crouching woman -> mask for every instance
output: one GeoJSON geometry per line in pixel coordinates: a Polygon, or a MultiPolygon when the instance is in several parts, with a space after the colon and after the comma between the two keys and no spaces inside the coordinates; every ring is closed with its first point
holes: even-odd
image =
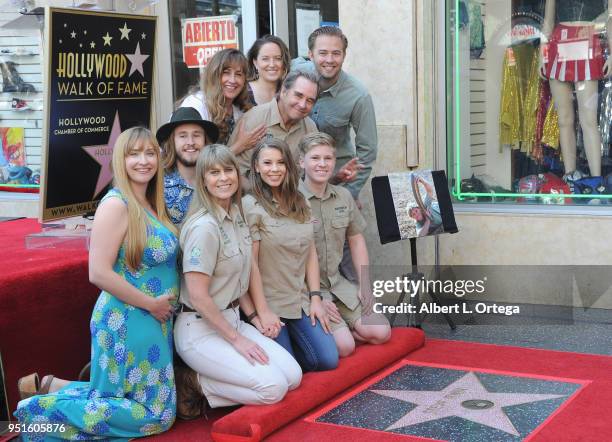
{"type": "MultiPolygon", "coordinates": [[[[270,338],[264,336],[254,327],[240,320],[239,304],[252,311],[252,305],[248,293],[251,268],[252,239],[242,213],[240,181],[235,158],[226,146],[217,144],[209,146],[199,154],[196,169],[196,193],[187,219],[181,231],[180,243],[183,254],[183,274],[181,282],[180,301],[184,305],[175,325],[175,343],[178,354],[197,374],[197,384],[212,408],[242,404],[268,404],[280,401],[288,391],[297,387],[301,380],[301,368],[288,352],[270,338]]],[[[280,329],[280,320],[275,328],[280,329]]]]}

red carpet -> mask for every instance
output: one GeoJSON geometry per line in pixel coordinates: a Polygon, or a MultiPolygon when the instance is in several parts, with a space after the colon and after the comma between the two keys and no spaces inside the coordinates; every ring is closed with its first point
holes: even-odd
{"type": "Polygon", "coordinates": [[[34,219],[23,219],[0,223],[0,241],[2,248],[0,259],[0,302],[4,307],[0,312],[0,348],[4,365],[6,384],[10,410],[15,410],[18,398],[16,385],[18,378],[36,370],[42,375],[49,373],[65,378],[74,379],[85,362],[89,361],[90,345],[89,319],[99,290],[88,282],[87,250],[38,249],[32,250],[25,249],[25,235],[40,231],[40,224],[34,219]]]}
{"type": "Polygon", "coordinates": [[[266,406],[245,406],[215,422],[212,429],[213,440],[220,442],[257,441],[308,411],[339,394],[344,390],[354,385],[373,373],[389,365],[423,345],[424,336],[421,330],[405,328],[395,328],[390,342],[380,346],[365,345],[357,348],[356,352],[349,357],[341,359],[339,367],[335,370],[315,373],[306,373],[298,389],[288,393],[284,400],[277,404],[266,406]]]}
{"type": "MultiPolygon", "coordinates": [[[[557,379],[583,384],[581,390],[569,400],[536,431],[525,440],[532,442],[548,441],[561,442],[591,441],[596,442],[612,440],[612,422],[609,405],[612,401],[612,357],[462,342],[438,340],[427,340],[426,345],[407,356],[405,361],[428,365],[451,366],[491,372],[557,379]]],[[[309,421],[313,418],[310,413],[269,436],[267,442],[297,440],[306,442],[313,441],[355,442],[360,441],[420,441],[429,439],[309,421]]],[[[339,398],[334,398],[311,414],[318,415],[338,402],[339,398]]],[[[354,390],[359,391],[362,385],[378,378],[380,374],[360,383],[354,390]]]]}

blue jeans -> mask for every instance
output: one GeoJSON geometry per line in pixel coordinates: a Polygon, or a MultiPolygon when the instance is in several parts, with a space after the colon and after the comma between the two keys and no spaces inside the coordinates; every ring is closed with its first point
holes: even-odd
{"type": "Polygon", "coordinates": [[[332,334],[326,334],[318,320],[313,328],[309,315],[308,317],[303,311],[301,319],[281,319],[285,324],[276,338],[276,342],[286,349],[297,361],[304,371],[323,371],[337,368],[339,358],[337,348],[332,334]]]}

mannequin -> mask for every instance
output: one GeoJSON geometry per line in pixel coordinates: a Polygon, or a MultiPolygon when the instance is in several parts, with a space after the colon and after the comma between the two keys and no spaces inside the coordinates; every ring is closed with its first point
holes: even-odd
{"type": "Polygon", "coordinates": [[[541,74],[550,81],[551,92],[557,108],[560,133],[560,142],[566,175],[576,170],[576,139],[572,93],[576,92],[579,120],[581,125],[588,164],[592,176],[601,176],[601,136],[597,127],[598,84],[599,80],[612,74],[612,56],[605,61],[599,38],[595,32],[593,20],[603,12],[608,13],[606,26],[609,31],[607,35],[609,45],[612,49],[612,29],[611,24],[612,0],[546,0],[544,21],[542,29],[541,62],[541,74]]]}

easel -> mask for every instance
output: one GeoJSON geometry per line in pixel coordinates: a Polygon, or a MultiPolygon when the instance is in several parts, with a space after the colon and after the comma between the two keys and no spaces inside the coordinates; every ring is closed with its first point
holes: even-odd
{"type": "MultiPolygon", "coordinates": [[[[421,322],[419,310],[421,305],[420,296],[420,290],[415,292],[413,297],[404,290],[401,293],[396,305],[400,305],[404,300],[406,295],[410,296],[410,305],[414,307],[414,313],[409,314],[408,319],[408,326],[410,327],[421,328],[421,322]]],[[[416,243],[416,238],[414,237],[409,238],[411,253],[411,272],[403,275],[403,279],[420,281],[424,278],[424,274],[418,271],[418,267],[416,243]]],[[[448,313],[442,313],[451,330],[456,330],[456,325],[448,313]]],[[[441,305],[440,299],[435,292],[430,292],[429,295],[436,304],[441,305]]],[[[390,318],[390,323],[393,327],[397,313],[393,313],[390,318]]],[[[436,271],[436,279],[440,277],[439,265],[437,262],[435,267],[436,271]]],[[[435,241],[438,241],[437,236],[435,241]]]]}

